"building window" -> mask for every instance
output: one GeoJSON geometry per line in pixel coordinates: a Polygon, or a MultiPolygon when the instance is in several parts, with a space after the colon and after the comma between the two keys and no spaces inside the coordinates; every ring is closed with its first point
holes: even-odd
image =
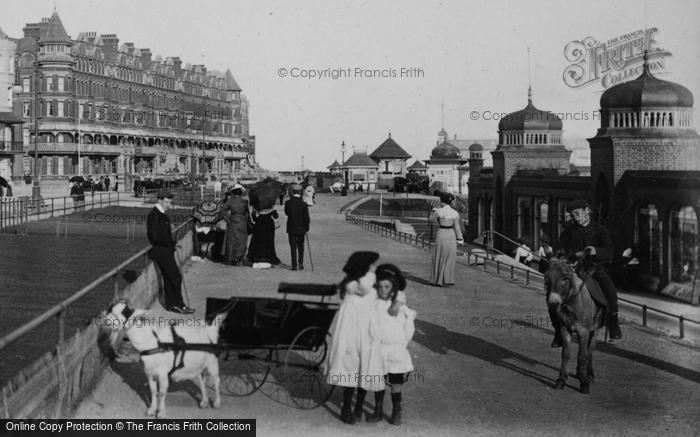
{"type": "Polygon", "coordinates": [[[645,205],[637,210],[635,217],[635,243],[638,247],[639,257],[640,262],[645,272],[655,276],[660,277],[663,270],[662,265],[662,243],[663,227],[658,215],[658,211],[654,205],[645,205]]]}
{"type": "Polygon", "coordinates": [[[65,78],[63,77],[58,77],[58,92],[64,92],[65,86],[65,78]]]}
{"type": "Polygon", "coordinates": [[[23,117],[27,117],[31,116],[30,103],[28,102],[24,102],[23,105],[23,117]]]}
{"type": "Polygon", "coordinates": [[[531,219],[532,215],[532,211],[529,197],[518,197],[517,206],[517,236],[529,242],[529,241],[532,236],[531,232],[532,228],[532,223],[531,219]]]}
{"type": "Polygon", "coordinates": [[[57,106],[57,116],[59,117],[63,117],[64,115],[64,102],[58,102],[56,106],[57,106]]]}
{"type": "Polygon", "coordinates": [[[28,93],[31,92],[31,79],[28,77],[24,77],[22,80],[22,85],[23,91],[24,93],[28,93]]]}
{"type": "Polygon", "coordinates": [[[538,247],[542,238],[551,241],[548,216],[549,212],[549,206],[547,201],[539,198],[536,202],[536,210],[537,218],[536,216],[535,239],[533,242],[534,246],[532,247],[534,248],[538,247]]]}
{"type": "Polygon", "coordinates": [[[685,284],[692,283],[695,279],[699,267],[698,224],[698,217],[696,212],[692,206],[684,206],[673,211],[671,218],[670,264],[671,272],[671,281],[685,284]]]}

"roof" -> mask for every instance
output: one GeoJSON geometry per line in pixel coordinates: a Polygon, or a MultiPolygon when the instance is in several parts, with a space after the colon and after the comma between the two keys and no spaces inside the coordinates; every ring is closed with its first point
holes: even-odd
{"type": "Polygon", "coordinates": [[[682,85],[656,78],[651,72],[647,63],[648,57],[645,53],[642,75],[633,80],[613,86],[604,92],[600,99],[601,109],[622,108],[626,109],[648,107],[682,107],[691,108],[693,104],[693,94],[682,85]]]}
{"type": "Polygon", "coordinates": [[[54,11],[52,15],[49,19],[46,29],[42,35],[41,34],[40,43],[64,43],[71,44],[72,42],[65,29],[56,11],[54,11]]]}
{"type": "Polygon", "coordinates": [[[482,145],[477,143],[474,143],[468,147],[470,152],[481,151],[484,149],[482,145]]]}
{"type": "Polygon", "coordinates": [[[562,120],[555,114],[551,112],[538,109],[533,104],[531,90],[528,90],[528,104],[524,109],[510,113],[501,119],[498,126],[499,131],[504,131],[551,130],[562,130],[562,120]]]}
{"type": "Polygon", "coordinates": [[[230,91],[242,91],[240,87],[231,72],[228,68],[225,74],[226,89],[230,91]]]}
{"type": "Polygon", "coordinates": [[[365,153],[355,152],[351,157],[347,159],[345,163],[341,166],[342,168],[353,167],[370,167],[377,168],[377,163],[373,160],[365,153]]]}
{"type": "Polygon", "coordinates": [[[399,145],[391,138],[391,134],[389,134],[388,138],[373,152],[369,156],[373,159],[377,160],[384,159],[408,159],[412,156],[409,154],[399,145]]]}
{"type": "Polygon", "coordinates": [[[414,163],[407,167],[407,170],[423,170],[428,168],[419,160],[416,160],[414,163]]]}
{"type": "Polygon", "coordinates": [[[341,167],[337,160],[334,160],[332,164],[325,168],[332,169],[336,169],[341,167]]]}
{"type": "Polygon", "coordinates": [[[459,148],[447,141],[445,141],[432,149],[430,159],[435,160],[445,159],[450,160],[459,159],[461,155],[459,148]]]}

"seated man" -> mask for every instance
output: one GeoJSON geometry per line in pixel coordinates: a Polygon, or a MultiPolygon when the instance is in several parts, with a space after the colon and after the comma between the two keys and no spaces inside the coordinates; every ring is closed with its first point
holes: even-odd
{"type": "MultiPolygon", "coordinates": [[[[608,231],[604,226],[590,221],[590,206],[584,199],[578,199],[568,203],[567,209],[574,219],[567,227],[559,238],[558,252],[562,252],[569,258],[581,258],[586,252],[591,257],[592,265],[592,278],[598,283],[608,302],[608,326],[611,339],[620,339],[622,335],[619,324],[618,316],[617,291],[613,282],[605,269],[605,264],[611,263],[614,252],[613,244],[608,231]]],[[[554,315],[554,308],[550,307],[549,312],[555,331],[555,337],[552,343],[552,348],[561,347],[561,340],[559,336],[559,321],[554,315]]]]}

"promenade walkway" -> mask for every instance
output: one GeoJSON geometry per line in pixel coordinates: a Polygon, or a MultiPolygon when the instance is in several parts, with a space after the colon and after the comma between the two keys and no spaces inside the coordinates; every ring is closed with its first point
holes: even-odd
{"type": "MultiPolygon", "coordinates": [[[[455,288],[435,288],[427,285],[430,267],[430,253],[365,231],[344,221],[336,212],[345,199],[319,196],[319,204],[312,208],[312,230],[310,236],[314,266],[307,260],[304,273],[278,268],[265,271],[207,263],[192,263],[186,267],[186,284],[197,317],[203,317],[206,297],[255,296],[275,296],[279,281],[329,283],[341,280],[341,267],[350,253],[357,250],[375,250],[381,254],[382,260],[398,264],[408,275],[407,301],[418,313],[415,336],[409,347],[416,369],[416,377],[404,388],[404,422],[399,428],[386,423],[346,425],[338,420],[340,396],[337,390],[326,405],[313,410],[300,410],[288,405],[274,380],[267,382],[259,392],[245,398],[223,397],[222,409],[198,409],[194,384],[172,384],[167,400],[170,418],[257,418],[258,435],[356,435],[362,432],[383,435],[580,435],[603,434],[628,435],[695,435],[700,427],[700,350],[627,324],[623,325],[625,340],[599,345],[595,359],[597,379],[590,395],[579,394],[577,381],[570,379],[571,386],[562,391],[552,389],[559,365],[559,350],[550,349],[551,332],[542,293],[495,277],[476,268],[458,267],[455,288]]],[[[93,392],[77,409],[75,418],[144,418],[148,389],[137,355],[116,361],[93,392]]],[[[289,250],[285,233],[277,231],[277,254],[288,264],[289,250]]]]}

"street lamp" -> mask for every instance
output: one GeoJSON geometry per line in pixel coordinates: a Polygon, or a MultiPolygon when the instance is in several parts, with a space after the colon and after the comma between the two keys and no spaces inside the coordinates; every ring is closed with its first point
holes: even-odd
{"type": "MultiPolygon", "coordinates": [[[[347,191],[349,187],[349,171],[347,168],[343,168],[344,172],[344,185],[341,194],[343,195],[347,195],[347,191]]],[[[342,141],[341,146],[341,152],[343,164],[342,164],[344,167],[345,163],[345,157],[346,145],[344,141],[342,141]]]]}
{"type": "Polygon", "coordinates": [[[39,120],[38,113],[38,94],[37,90],[38,86],[37,79],[39,79],[41,75],[38,70],[38,63],[35,63],[32,75],[33,90],[34,122],[34,154],[33,177],[32,198],[36,206],[38,212],[41,205],[41,197],[39,181],[38,158],[38,124],[39,120]]]}

